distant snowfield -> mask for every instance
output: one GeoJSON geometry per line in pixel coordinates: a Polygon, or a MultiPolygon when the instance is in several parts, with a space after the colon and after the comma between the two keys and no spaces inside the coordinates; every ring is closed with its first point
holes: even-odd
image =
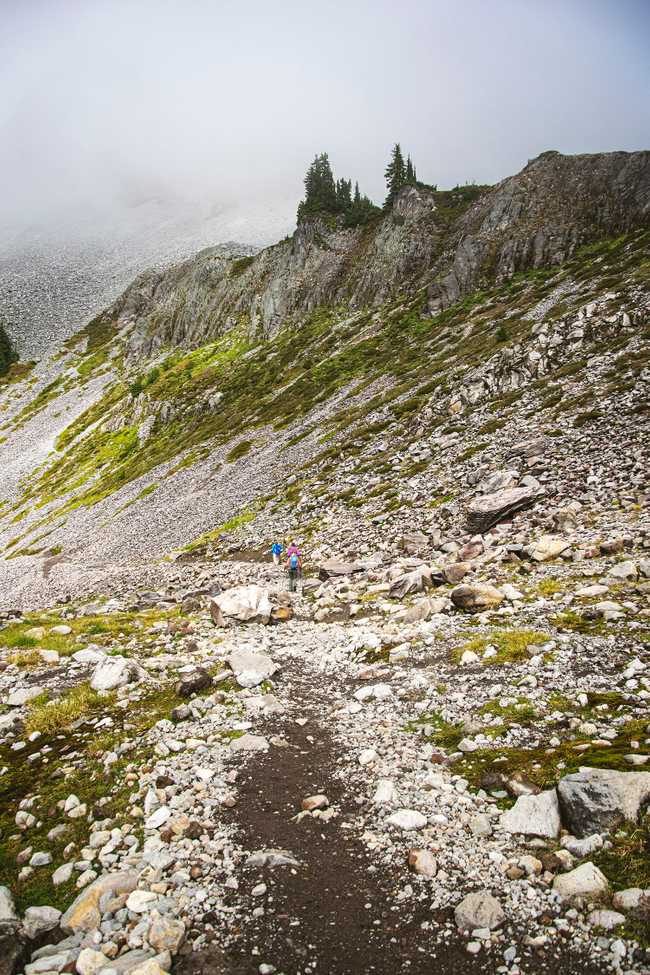
{"type": "Polygon", "coordinates": [[[243,253],[273,243],[292,230],[295,201],[285,201],[274,206],[214,206],[204,201],[192,202],[153,198],[134,206],[62,216],[60,220],[50,220],[47,227],[32,226],[4,232],[0,240],[0,314],[6,321],[9,333],[22,360],[41,359],[113,301],[139,273],[152,266],[165,266],[185,259],[205,247],[225,243],[240,245],[243,253]]]}

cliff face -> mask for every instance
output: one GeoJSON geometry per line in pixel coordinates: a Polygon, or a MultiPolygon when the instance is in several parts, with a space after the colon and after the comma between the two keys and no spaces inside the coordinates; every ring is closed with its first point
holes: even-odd
{"type": "Polygon", "coordinates": [[[404,187],[392,211],[366,227],[346,228],[334,219],[314,219],[301,224],[291,237],[244,260],[228,260],[216,249],[208,249],[166,272],[147,271],[102,316],[103,321],[129,326],[128,352],[133,358],[155,354],[162,346],[199,346],[238,326],[253,335],[273,336],[284,323],[299,321],[319,306],[345,303],[354,308],[382,305],[388,299],[426,287],[430,312],[434,313],[484,285],[504,281],[518,271],[562,263],[584,243],[646,225],[650,220],[650,151],[571,156],[549,151],[528,164],[520,173],[491,188],[463,187],[456,191],[438,192],[422,187],[404,187]]]}
{"type": "Polygon", "coordinates": [[[620,152],[589,155],[565,156],[556,152],[547,152],[530,162],[521,173],[502,181],[459,218],[449,246],[436,262],[436,278],[429,287],[429,305],[431,312],[447,306],[486,281],[502,282],[520,270],[559,264],[571,257],[580,245],[602,237],[614,235],[648,224],[650,220],[650,151],[630,153],[620,152]]]}

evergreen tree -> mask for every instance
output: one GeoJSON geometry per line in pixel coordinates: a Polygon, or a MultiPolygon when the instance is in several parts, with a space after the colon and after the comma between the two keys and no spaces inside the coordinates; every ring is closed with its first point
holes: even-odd
{"type": "Polygon", "coordinates": [[[361,194],[358,183],[355,184],[354,198],[352,192],[352,180],[341,178],[335,180],[327,153],[322,153],[315,156],[307,171],[304,181],[305,189],[305,197],[299,205],[297,215],[298,223],[310,214],[339,214],[343,216],[343,223],[347,226],[356,226],[366,222],[380,212],[367,196],[361,194]]]}
{"type": "Polygon", "coordinates": [[[407,157],[405,181],[408,184],[414,185],[417,181],[416,172],[410,156],[407,157]]]}
{"type": "Polygon", "coordinates": [[[385,170],[385,176],[387,187],[387,196],[384,205],[386,209],[391,208],[400,189],[406,182],[406,168],[403,157],[400,144],[396,143],[393,148],[390,161],[385,170]]]}

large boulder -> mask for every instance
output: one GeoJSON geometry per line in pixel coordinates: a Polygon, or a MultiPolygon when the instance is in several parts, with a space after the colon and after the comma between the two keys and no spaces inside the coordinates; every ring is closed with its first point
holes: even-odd
{"type": "Polygon", "coordinates": [[[452,603],[458,608],[470,612],[479,612],[498,607],[503,601],[505,597],[502,591],[489,584],[466,584],[458,586],[451,593],[452,603]]]}
{"type": "Polygon", "coordinates": [[[238,683],[243,687],[254,687],[271,677],[277,670],[278,666],[269,655],[245,649],[240,649],[235,651],[227,657],[226,661],[234,673],[238,683]]]}
{"type": "Polygon", "coordinates": [[[485,928],[492,930],[499,927],[505,921],[505,915],[500,902],[487,891],[477,891],[466,896],[456,907],[454,912],[456,924],[460,929],[472,931],[478,928],[485,928]]]}
{"type": "Polygon", "coordinates": [[[636,822],[642,809],[650,802],[650,772],[625,772],[587,767],[581,767],[578,772],[565,776],[559,783],[557,788],[563,820],[575,836],[582,837],[611,830],[627,821],[636,822]]]}
{"type": "Polygon", "coordinates": [[[524,795],[519,797],[512,808],[503,813],[500,820],[501,827],[510,833],[550,838],[558,838],[560,830],[560,815],[557,794],[555,788],[536,795],[524,795]]]}
{"type": "Polygon", "coordinates": [[[122,871],[101,876],[87,887],[83,889],[60,919],[60,928],[67,933],[74,933],[78,931],[88,932],[97,929],[101,922],[101,914],[98,906],[101,898],[106,894],[110,894],[114,898],[120,898],[137,888],[138,874],[132,871],[122,871]]]}
{"type": "Polygon", "coordinates": [[[529,487],[516,487],[503,489],[476,499],[468,506],[466,522],[468,531],[473,534],[483,534],[500,521],[506,519],[516,512],[532,505],[537,497],[537,491],[529,487]]]}
{"type": "Polygon", "coordinates": [[[218,595],[211,601],[210,608],[213,619],[215,619],[217,608],[222,617],[235,619],[241,622],[259,622],[265,624],[269,623],[273,609],[269,593],[266,589],[256,585],[248,585],[231,588],[218,595]]]}
{"type": "Polygon", "coordinates": [[[147,675],[137,662],[123,656],[119,655],[104,658],[96,667],[90,681],[91,687],[97,691],[109,691],[136,681],[147,675]]]}
{"type": "Polygon", "coordinates": [[[331,559],[323,562],[319,566],[319,578],[324,581],[334,577],[340,577],[352,575],[364,571],[364,567],[356,563],[349,563],[334,559],[331,559]]]}
{"type": "Polygon", "coordinates": [[[201,667],[197,667],[196,669],[186,674],[179,680],[175,686],[175,691],[177,695],[183,698],[189,698],[212,686],[213,680],[208,671],[201,667]]]}

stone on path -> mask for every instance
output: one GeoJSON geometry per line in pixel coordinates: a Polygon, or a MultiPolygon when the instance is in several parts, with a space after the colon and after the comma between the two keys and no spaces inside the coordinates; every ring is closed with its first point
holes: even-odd
{"type": "Polygon", "coordinates": [[[502,828],[511,833],[550,838],[558,838],[560,830],[560,818],[559,805],[556,790],[552,789],[536,795],[520,796],[512,807],[503,813],[500,819],[500,824],[502,828]]]}
{"type": "Polygon", "coordinates": [[[565,776],[559,783],[557,788],[563,820],[577,838],[581,838],[595,833],[608,831],[627,821],[636,822],[642,808],[650,799],[650,772],[625,772],[587,767],[581,767],[578,772],[565,776]]]}
{"type": "Polygon", "coordinates": [[[409,865],[416,874],[430,878],[435,877],[438,867],[436,859],[430,851],[421,849],[413,849],[409,851],[408,861],[409,865]]]}
{"type": "Polygon", "coordinates": [[[266,751],[269,747],[269,742],[265,737],[247,733],[239,737],[232,739],[230,745],[230,750],[236,752],[243,751],[266,751]]]}
{"type": "Polygon", "coordinates": [[[235,651],[225,659],[234,673],[238,683],[243,687],[254,687],[271,677],[278,670],[278,666],[269,655],[245,649],[240,649],[235,651]]]}
{"type": "Polygon", "coordinates": [[[553,882],[553,889],[564,898],[575,896],[602,896],[608,892],[608,881],[599,869],[591,861],[582,864],[570,872],[556,876],[553,882]]]}
{"type": "Polygon", "coordinates": [[[470,931],[482,928],[492,930],[499,927],[505,921],[505,914],[499,901],[487,891],[477,891],[466,896],[456,907],[454,913],[456,924],[461,929],[470,931]]]}
{"type": "Polygon", "coordinates": [[[310,812],[316,810],[325,809],[329,805],[329,801],[326,795],[322,794],[318,794],[306,798],[302,800],[301,804],[302,810],[310,812]]]}
{"type": "Polygon", "coordinates": [[[425,816],[416,810],[401,809],[388,817],[387,822],[396,827],[406,831],[423,829],[422,828],[427,825],[427,820],[425,816]]]}
{"type": "Polygon", "coordinates": [[[275,849],[268,849],[253,852],[247,857],[246,865],[250,867],[261,867],[292,866],[299,866],[299,862],[290,851],[275,849]]]}

